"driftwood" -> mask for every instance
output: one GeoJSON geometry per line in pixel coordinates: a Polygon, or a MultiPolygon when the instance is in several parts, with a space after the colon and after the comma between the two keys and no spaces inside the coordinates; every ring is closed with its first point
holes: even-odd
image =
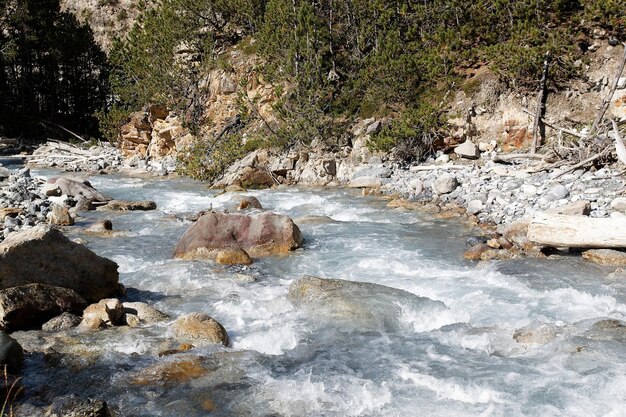
{"type": "Polygon", "coordinates": [[[454,165],[425,165],[421,166],[414,166],[410,167],[409,172],[429,171],[442,169],[447,170],[460,170],[468,168],[468,166],[454,165]]]}
{"type": "Polygon", "coordinates": [[[53,122],[40,120],[40,122],[45,125],[46,124],[53,126],[64,131],[84,143],[87,143],[88,141],[82,137],[68,129],[63,126],[53,122]]]}
{"type": "Polygon", "coordinates": [[[545,141],[545,126],[543,122],[543,118],[545,114],[547,95],[547,82],[551,57],[550,52],[547,52],[545,56],[543,73],[540,85],[540,91],[538,99],[536,112],[534,117],[533,136],[530,153],[534,154],[542,142],[545,141]]]}
{"type": "Polygon", "coordinates": [[[612,86],[609,92],[603,101],[600,109],[595,119],[587,136],[591,138],[598,128],[602,120],[612,101],[612,99],[619,83],[619,80],[624,70],[626,63],[626,42],[624,45],[624,53],[616,74],[614,78],[612,86]]]}
{"type": "Polygon", "coordinates": [[[626,248],[626,218],[619,217],[613,218],[591,218],[584,216],[579,216],[539,213],[534,217],[529,226],[527,236],[530,241],[536,244],[554,247],[599,248],[626,248]]]}
{"type": "Polygon", "coordinates": [[[515,159],[534,159],[545,160],[550,159],[553,155],[535,154],[501,154],[496,156],[492,159],[496,162],[508,162],[515,159]]]}

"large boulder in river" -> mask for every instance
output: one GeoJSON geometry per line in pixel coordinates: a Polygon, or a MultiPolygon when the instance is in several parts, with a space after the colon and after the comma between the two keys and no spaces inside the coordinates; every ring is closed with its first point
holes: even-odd
{"type": "Polygon", "coordinates": [[[45,185],[43,190],[47,196],[56,196],[65,195],[77,198],[81,197],[89,201],[96,202],[106,202],[111,200],[111,198],[98,191],[94,188],[91,185],[87,180],[82,182],[66,178],[50,178],[45,185]]]}
{"type": "Polygon", "coordinates": [[[376,284],[343,280],[321,278],[310,276],[305,276],[291,283],[288,298],[294,306],[305,310],[313,317],[329,320],[334,324],[346,323],[351,327],[363,330],[373,330],[384,329],[388,331],[400,331],[405,326],[418,330],[428,329],[441,313],[447,309],[444,303],[415,295],[406,291],[376,284]]]}
{"type": "Polygon", "coordinates": [[[81,313],[87,304],[85,300],[74,291],[70,289],[41,284],[29,284],[23,286],[13,287],[0,290],[0,325],[5,331],[10,332],[21,330],[40,329],[42,324],[64,312],[81,313]]]}
{"type": "Polygon", "coordinates": [[[302,243],[302,236],[300,230],[289,217],[272,213],[264,213],[253,216],[238,214],[215,213],[211,212],[203,215],[185,232],[174,251],[174,256],[178,258],[191,259],[213,258],[218,250],[224,248],[239,248],[243,249],[252,256],[260,256],[286,253],[300,247],[302,243]]]}
{"type": "Polygon", "coordinates": [[[62,234],[59,230],[48,225],[41,224],[30,229],[12,234],[0,244],[0,289],[36,283],[40,283],[67,288],[74,290],[88,302],[96,302],[103,298],[119,295],[123,291],[118,281],[119,277],[116,263],[108,259],[98,256],[86,247],[71,241],[62,234]]]}

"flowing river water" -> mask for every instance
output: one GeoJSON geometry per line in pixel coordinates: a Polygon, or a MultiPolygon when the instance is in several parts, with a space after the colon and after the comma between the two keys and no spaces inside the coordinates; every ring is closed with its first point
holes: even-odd
{"type": "MultiPolygon", "coordinates": [[[[81,237],[93,251],[118,263],[121,282],[128,288],[127,299],[148,302],[174,318],[189,312],[205,312],[221,322],[230,334],[231,346],[202,347],[174,355],[158,357],[159,351],[176,346],[167,323],[138,328],[123,327],[84,333],[72,331],[54,337],[42,332],[17,333],[18,340],[47,346],[48,354],[29,354],[24,372],[25,402],[40,403],[68,393],[104,399],[122,416],[626,416],[626,328],[606,319],[626,320],[626,279],[614,269],[601,267],[573,258],[477,263],[462,261],[465,240],[473,231],[454,220],[439,220],[420,213],[386,208],[384,201],[359,195],[350,190],[291,188],[248,192],[259,199],[264,208],[297,219],[307,216],[326,216],[300,221],[305,246],[288,256],[258,259],[249,267],[221,267],[212,262],[172,260],[173,247],[191,223],[179,217],[205,209],[231,209],[238,202],[236,194],[208,190],[205,184],[182,179],[148,179],[109,175],[88,178],[94,187],[118,199],[155,200],[159,209],[150,212],[86,213],[79,225],[107,216],[118,232],[109,238],[83,234],[78,226],[67,230],[71,238],[81,237]],[[422,297],[395,297],[402,292],[381,290],[379,294],[355,291],[353,301],[372,308],[374,319],[367,321],[330,318],[316,311],[296,309],[287,297],[290,283],[304,275],[376,283],[422,297]],[[186,376],[154,370],[175,362],[187,362],[186,376]],[[512,337],[516,330],[526,326],[536,343],[520,343],[512,337]]],[[[33,175],[53,176],[50,170],[34,170],[33,175]]]]}

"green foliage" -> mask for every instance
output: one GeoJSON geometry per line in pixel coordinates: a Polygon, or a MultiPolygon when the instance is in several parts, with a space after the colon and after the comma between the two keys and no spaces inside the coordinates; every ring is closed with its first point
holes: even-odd
{"type": "MultiPolygon", "coordinates": [[[[466,68],[487,64],[505,81],[516,88],[534,90],[540,80],[545,52],[550,52],[556,62],[550,73],[551,88],[562,86],[574,73],[573,62],[582,55],[577,40],[597,24],[622,37],[624,32],[623,0],[476,0],[469,3],[462,0],[163,0],[159,7],[145,13],[126,41],[117,43],[110,55],[115,70],[111,79],[117,108],[133,110],[150,103],[160,103],[186,111],[197,93],[193,87],[208,68],[230,69],[230,64],[220,53],[239,42],[243,53],[258,53],[264,58],[263,77],[276,85],[279,100],[275,107],[278,123],[256,134],[248,146],[289,146],[318,139],[332,143],[341,127],[336,120],[348,121],[354,115],[379,117],[393,115],[392,124],[372,140],[371,147],[382,150],[393,150],[404,160],[423,158],[441,137],[445,121],[441,116],[446,105],[466,68]]],[[[221,144],[213,144],[208,148],[191,154],[219,151],[222,156],[221,144]]],[[[215,175],[225,157],[219,157],[207,177],[215,175]]],[[[241,117],[258,117],[242,108],[241,117]]],[[[207,161],[199,157],[194,164],[206,167],[207,161]]]]}
{"type": "Polygon", "coordinates": [[[238,159],[245,156],[245,152],[241,145],[242,138],[240,134],[233,134],[222,137],[219,141],[205,139],[197,140],[187,148],[177,154],[177,171],[181,174],[186,175],[192,178],[205,181],[214,181],[220,177],[228,167],[238,159]]]}
{"type": "Polygon", "coordinates": [[[621,41],[625,41],[624,36],[626,32],[626,17],[624,0],[606,0],[602,1],[592,0],[580,0],[584,7],[584,19],[588,20],[591,24],[598,25],[609,30],[614,34],[621,37],[621,41]]]}
{"type": "Polygon", "coordinates": [[[114,144],[117,140],[119,131],[122,125],[127,122],[130,115],[129,111],[116,105],[115,105],[106,111],[99,109],[95,114],[99,121],[99,126],[102,136],[111,143],[114,144]]]}
{"type": "Polygon", "coordinates": [[[410,162],[424,159],[433,154],[443,137],[443,128],[445,121],[441,111],[429,104],[422,104],[417,107],[411,107],[402,112],[402,116],[391,124],[385,127],[377,134],[373,136],[368,144],[371,148],[385,152],[394,152],[396,157],[401,161],[410,162]]]}

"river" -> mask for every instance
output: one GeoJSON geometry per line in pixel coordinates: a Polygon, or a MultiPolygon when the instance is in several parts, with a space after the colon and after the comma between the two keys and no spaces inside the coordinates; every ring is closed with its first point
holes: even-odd
{"type": "MultiPolygon", "coordinates": [[[[612,322],[593,325],[604,318],[626,320],[626,281],[623,274],[570,257],[551,259],[471,263],[463,260],[464,240],[475,231],[454,220],[440,220],[421,213],[388,209],[384,201],[342,189],[287,188],[246,193],[257,197],[265,208],[297,219],[307,216],[328,216],[300,222],[305,246],[288,256],[258,259],[250,267],[223,267],[210,262],[174,260],[171,253],[179,238],[191,223],[179,217],[208,208],[234,210],[238,194],[221,194],[191,180],[131,178],[116,174],[89,178],[95,188],[118,199],[153,200],[159,205],[156,211],[107,213],[117,231],[111,238],[82,234],[80,226],[105,216],[99,212],[88,212],[67,235],[83,239],[93,251],[118,263],[121,282],[128,288],[127,299],[148,302],[174,318],[188,312],[203,311],[222,323],[230,335],[231,347],[213,346],[161,357],[157,353],[173,346],[167,323],[140,328],[116,328],[86,333],[71,331],[54,337],[40,332],[16,333],[16,339],[47,346],[49,352],[28,355],[24,372],[25,402],[44,403],[59,395],[72,393],[106,400],[119,416],[626,416],[626,329],[612,322]],[[445,303],[445,309],[431,308],[434,303],[408,304],[401,300],[383,299],[395,308],[376,312],[381,320],[365,325],[359,321],[337,320],[294,307],[286,297],[291,283],[303,275],[376,283],[445,303]],[[201,370],[190,377],[165,376],[154,370],[160,365],[185,360],[201,370]],[[526,326],[540,343],[520,343],[512,337],[516,330],[526,326]]],[[[54,171],[34,170],[33,175],[51,176],[54,171]]],[[[361,303],[376,305],[377,293],[361,303]]]]}

